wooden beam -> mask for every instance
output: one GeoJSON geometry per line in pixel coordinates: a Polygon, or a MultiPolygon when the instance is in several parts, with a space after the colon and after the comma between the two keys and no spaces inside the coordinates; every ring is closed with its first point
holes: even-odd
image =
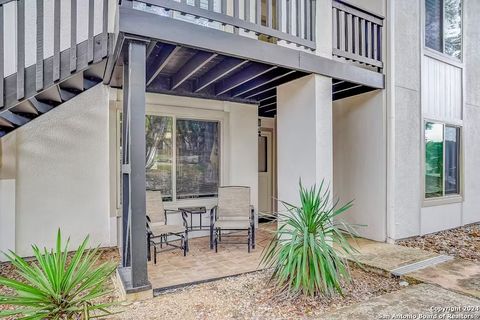
{"type": "Polygon", "coordinates": [[[21,126],[30,121],[31,120],[27,118],[22,116],[17,115],[12,112],[8,110],[7,110],[0,113],[0,117],[4,119],[9,122],[16,127],[17,127],[21,126]]]}
{"type": "MultiPolygon", "coordinates": [[[[18,0],[17,3],[17,99],[19,100],[25,98],[25,0],[18,0]]],[[[3,52],[1,55],[3,59],[3,52]]]]}
{"type": "Polygon", "coordinates": [[[88,53],[87,57],[88,59],[88,63],[92,62],[94,58],[94,5],[95,1],[93,0],[89,0],[89,4],[88,23],[88,53]]]}
{"type": "Polygon", "coordinates": [[[70,23],[71,27],[70,37],[70,72],[72,72],[76,70],[76,64],[77,54],[76,49],[77,43],[77,0],[71,0],[71,13],[70,17],[71,21],[70,23]]]}
{"type": "Polygon", "coordinates": [[[294,70],[282,69],[277,68],[254,79],[238,87],[232,91],[232,96],[235,97],[245,94],[261,86],[269,83],[279,79],[288,75],[295,72],[294,70]]]}
{"type": "Polygon", "coordinates": [[[54,82],[60,79],[60,45],[61,29],[60,31],[61,25],[61,0],[54,0],[54,32],[53,41],[54,45],[53,66],[53,72],[52,77],[54,82]]]}
{"type": "Polygon", "coordinates": [[[194,55],[190,60],[183,65],[180,69],[172,78],[172,85],[171,90],[174,90],[184,82],[194,75],[198,71],[209,62],[217,56],[217,54],[203,51],[200,51],[194,55]]]}
{"type": "MultiPolygon", "coordinates": [[[[157,67],[153,69],[155,70],[151,76],[147,76],[147,80],[146,84],[147,86],[151,84],[162,70],[163,70],[173,56],[179,51],[181,47],[179,46],[172,45],[168,44],[164,44],[158,56],[154,58],[155,57],[151,57],[151,59],[155,59],[155,62],[157,66],[157,67]]],[[[147,69],[149,69],[153,66],[149,66],[149,68],[147,69]]]]}
{"type": "Polygon", "coordinates": [[[196,87],[195,92],[199,92],[210,85],[221,79],[230,73],[244,65],[249,61],[231,57],[226,57],[226,58],[201,77],[198,79],[196,87]]]}
{"type": "Polygon", "coordinates": [[[226,79],[217,84],[215,88],[215,95],[221,95],[259,76],[267,72],[276,68],[276,66],[267,65],[261,64],[253,64],[246,68],[226,79]]]}
{"type": "Polygon", "coordinates": [[[36,25],[37,28],[36,33],[36,63],[35,88],[37,92],[43,89],[44,79],[44,43],[43,39],[44,33],[44,0],[37,0],[36,14],[37,18],[36,25]]]}

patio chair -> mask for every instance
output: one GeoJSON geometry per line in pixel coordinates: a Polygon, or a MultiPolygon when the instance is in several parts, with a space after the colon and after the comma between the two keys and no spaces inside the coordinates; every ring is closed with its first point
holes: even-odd
{"type": "Polygon", "coordinates": [[[147,192],[146,208],[147,214],[146,216],[147,220],[146,224],[147,232],[148,259],[151,260],[151,248],[153,247],[154,264],[156,265],[157,247],[163,248],[163,245],[183,250],[184,257],[188,251],[188,226],[185,212],[181,212],[182,215],[183,224],[173,224],[169,225],[167,222],[167,212],[179,212],[181,211],[175,210],[165,209],[163,203],[161,192],[157,191],[153,192],[147,192]],[[176,244],[179,240],[181,244],[176,244]]]}
{"type": "MultiPolygon", "coordinates": [[[[250,203],[250,187],[242,186],[225,186],[218,189],[218,205],[211,209],[210,219],[210,249],[215,248],[215,252],[218,252],[218,243],[222,241],[222,231],[247,231],[247,242],[226,242],[229,244],[247,244],[248,248],[248,252],[255,248],[255,231],[254,210],[250,203]]],[[[239,237],[244,235],[232,234],[223,235],[223,237],[239,237]]]]}

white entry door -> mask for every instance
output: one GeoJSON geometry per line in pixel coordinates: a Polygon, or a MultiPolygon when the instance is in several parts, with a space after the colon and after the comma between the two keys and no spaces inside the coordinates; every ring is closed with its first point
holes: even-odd
{"type": "Polygon", "coordinates": [[[259,159],[258,163],[259,191],[259,213],[273,213],[273,156],[272,131],[261,131],[258,140],[258,153],[259,159]]]}

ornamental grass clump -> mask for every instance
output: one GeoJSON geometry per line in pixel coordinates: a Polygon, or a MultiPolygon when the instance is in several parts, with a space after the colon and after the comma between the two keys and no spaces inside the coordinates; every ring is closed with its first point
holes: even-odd
{"type": "Polygon", "coordinates": [[[318,295],[330,296],[337,293],[343,296],[342,289],[342,284],[348,284],[351,278],[348,262],[345,257],[350,256],[355,252],[345,237],[351,236],[354,231],[351,226],[334,219],[352,207],[352,201],[340,207],[330,201],[330,190],[322,182],[319,187],[314,186],[309,189],[303,187],[300,181],[300,207],[281,201],[288,211],[278,215],[279,228],[275,231],[275,235],[262,254],[261,264],[274,270],[270,280],[278,290],[288,296],[307,295],[313,296],[318,295]]]}
{"type": "Polygon", "coordinates": [[[40,250],[37,246],[32,245],[35,261],[29,263],[13,252],[4,253],[15,269],[21,280],[16,280],[0,277],[0,286],[5,286],[15,293],[11,295],[0,295],[0,305],[11,305],[15,309],[0,311],[0,318],[13,316],[17,319],[89,319],[103,317],[113,314],[107,309],[114,303],[97,302],[113,291],[107,288],[108,279],[116,269],[116,265],[112,262],[99,263],[99,248],[87,249],[88,237],[83,241],[74,254],[69,257],[68,252],[69,239],[63,247],[61,234],[59,229],[57,236],[55,250],[40,250]]]}

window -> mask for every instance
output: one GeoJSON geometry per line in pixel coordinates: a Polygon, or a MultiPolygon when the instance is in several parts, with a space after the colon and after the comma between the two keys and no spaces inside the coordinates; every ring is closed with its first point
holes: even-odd
{"type": "Polygon", "coordinates": [[[146,115],[146,189],[150,191],[161,191],[163,199],[167,201],[173,200],[216,196],[219,184],[219,132],[220,128],[218,122],[212,121],[181,119],[166,116],[146,115]]]}
{"type": "Polygon", "coordinates": [[[169,117],[146,115],[146,189],[150,191],[161,191],[164,200],[173,200],[172,183],[173,159],[173,137],[172,133],[173,127],[173,118],[169,117]]]}
{"type": "Polygon", "coordinates": [[[212,197],[217,195],[219,183],[219,159],[218,122],[191,120],[176,120],[176,194],[178,199],[205,197],[212,197]]]}
{"type": "Polygon", "coordinates": [[[425,46],[436,51],[440,52],[460,60],[462,56],[462,0],[425,0],[425,46]]]}
{"type": "Polygon", "coordinates": [[[436,198],[451,195],[460,194],[460,128],[433,122],[425,122],[425,198],[436,198]]]}

